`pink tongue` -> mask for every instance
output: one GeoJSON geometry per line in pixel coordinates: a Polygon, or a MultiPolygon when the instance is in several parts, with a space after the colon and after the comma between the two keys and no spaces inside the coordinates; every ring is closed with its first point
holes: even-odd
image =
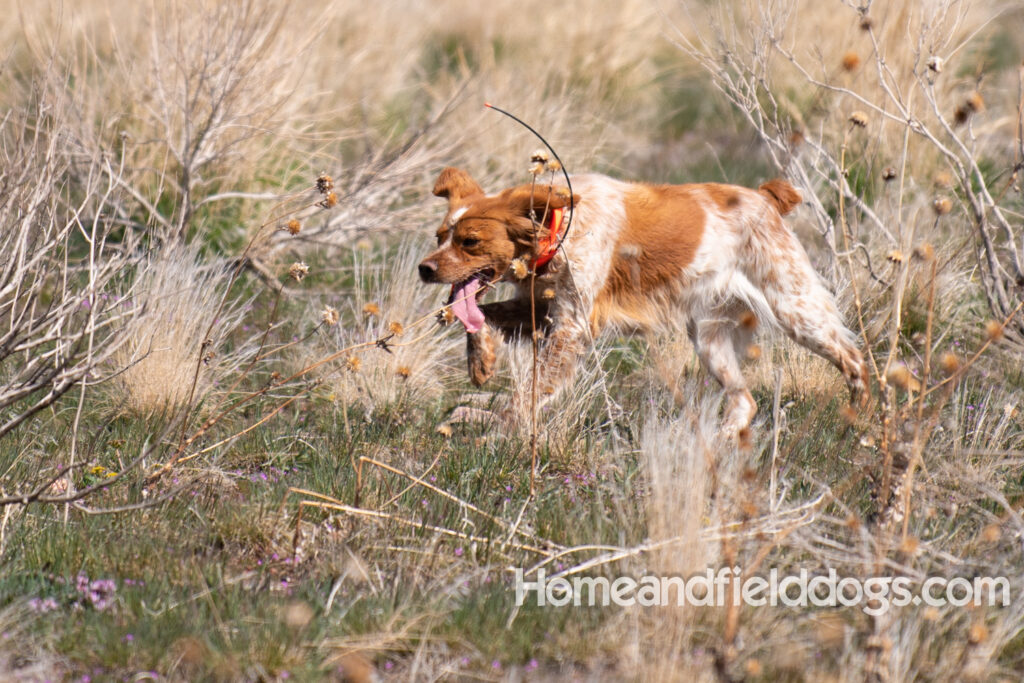
{"type": "Polygon", "coordinates": [[[478,306],[476,300],[476,294],[480,287],[480,282],[478,278],[474,277],[454,289],[451,309],[456,318],[461,321],[468,333],[476,333],[481,329],[485,321],[485,316],[478,306]]]}

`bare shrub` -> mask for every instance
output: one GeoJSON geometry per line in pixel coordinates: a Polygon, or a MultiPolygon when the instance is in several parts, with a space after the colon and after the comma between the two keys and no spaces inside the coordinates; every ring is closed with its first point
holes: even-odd
{"type": "Polygon", "coordinates": [[[65,128],[72,109],[58,94],[45,89],[27,110],[11,112],[0,125],[0,251],[5,256],[0,264],[0,414],[0,438],[73,390],[102,380],[105,361],[113,357],[122,341],[116,331],[133,312],[115,304],[108,294],[130,258],[131,242],[116,244],[111,235],[116,227],[109,217],[116,212],[116,186],[106,178],[109,162],[84,152],[65,128]],[[72,166],[85,168],[86,185],[69,189],[65,179],[72,166]]]}

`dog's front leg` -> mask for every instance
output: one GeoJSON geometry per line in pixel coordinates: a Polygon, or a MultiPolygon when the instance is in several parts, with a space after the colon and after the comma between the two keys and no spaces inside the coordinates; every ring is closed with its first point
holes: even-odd
{"type": "Polygon", "coordinates": [[[467,363],[470,380],[475,386],[480,387],[494,374],[494,366],[496,358],[494,342],[489,326],[485,324],[477,333],[467,333],[467,363]]]}
{"type": "Polygon", "coordinates": [[[575,374],[579,359],[587,344],[588,331],[585,325],[575,320],[555,324],[549,331],[548,335],[541,341],[537,361],[538,365],[537,392],[542,401],[547,401],[554,397],[571,382],[575,374]]]}

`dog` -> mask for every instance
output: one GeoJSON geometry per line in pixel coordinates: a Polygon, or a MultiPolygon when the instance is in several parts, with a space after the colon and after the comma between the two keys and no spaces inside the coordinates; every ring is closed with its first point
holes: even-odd
{"type": "Polygon", "coordinates": [[[722,385],[727,399],[721,429],[729,436],[745,435],[758,409],[740,370],[740,357],[748,350],[758,321],[778,326],[794,341],[831,362],[843,374],[854,405],[866,397],[867,370],[853,333],[844,325],[834,299],[815,272],[803,247],[781,218],[801,202],[801,196],[786,180],[774,179],[755,189],[716,183],[661,185],[625,182],[595,174],[572,176],[571,187],[524,184],[489,196],[467,172],[450,166],[440,173],[432,193],[448,200],[448,210],[437,233],[438,247],[417,265],[423,282],[452,284],[451,311],[466,327],[468,368],[471,381],[479,387],[492,375],[495,356],[491,327],[511,338],[540,330],[537,384],[541,400],[549,400],[568,384],[582,353],[597,335],[609,328],[641,331],[655,329],[672,318],[682,318],[703,366],[722,385]],[[514,282],[517,292],[511,300],[482,304],[478,301],[491,284],[501,280],[514,282]],[[528,269],[536,270],[536,279],[522,277],[528,269]]]}

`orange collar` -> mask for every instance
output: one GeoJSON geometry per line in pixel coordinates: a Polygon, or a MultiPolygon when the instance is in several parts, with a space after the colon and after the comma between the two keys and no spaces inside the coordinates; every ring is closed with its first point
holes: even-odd
{"type": "Polygon", "coordinates": [[[564,209],[558,208],[552,210],[549,230],[548,234],[542,236],[538,243],[538,254],[536,258],[532,263],[533,269],[538,269],[551,261],[555,254],[560,243],[564,226],[564,209]]]}

